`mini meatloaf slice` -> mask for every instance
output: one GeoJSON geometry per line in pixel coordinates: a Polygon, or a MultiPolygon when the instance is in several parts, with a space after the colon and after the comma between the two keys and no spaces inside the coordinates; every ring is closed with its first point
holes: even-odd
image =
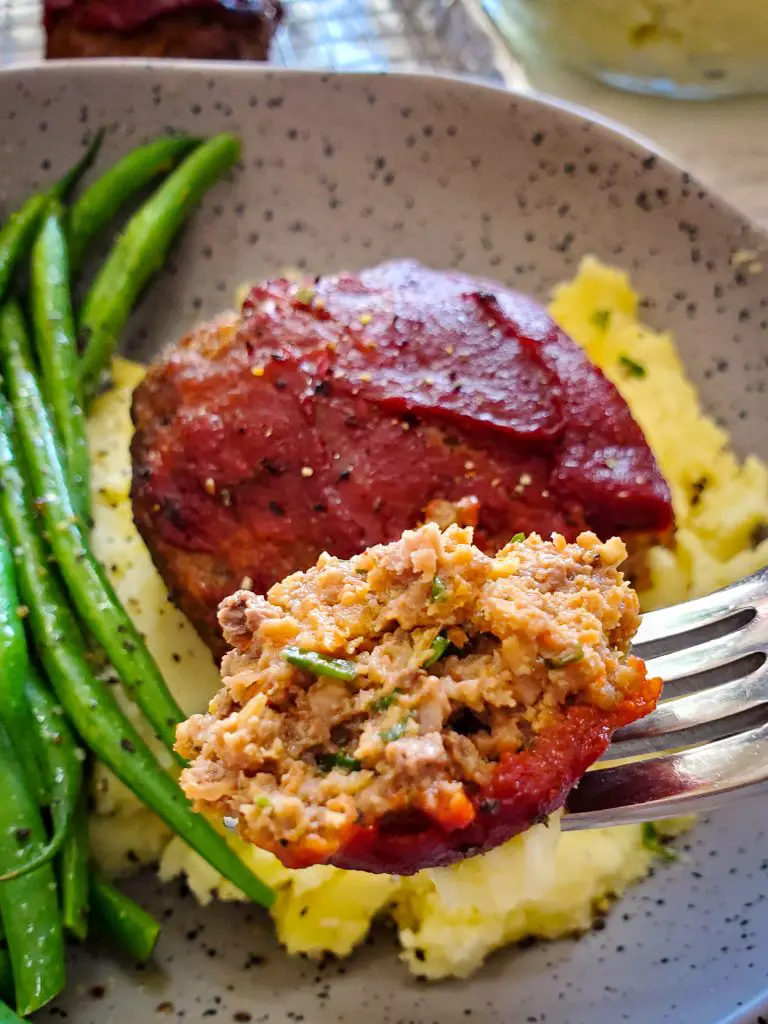
{"type": "Polygon", "coordinates": [[[323,550],[346,559],[376,544],[392,542],[427,519],[475,527],[474,543],[493,556],[517,531],[562,534],[570,541],[589,529],[604,539],[618,534],[637,557],[629,572],[641,587],[645,549],[669,538],[674,520],[670,493],[639,426],[616,388],[534,300],[489,281],[400,259],[356,273],[344,273],[302,283],[281,279],[262,282],[253,288],[238,315],[197,330],[159,357],[135,392],[132,501],[136,523],[174,599],[220,659],[225,651],[215,615],[221,600],[240,587],[264,594],[277,581],[315,564],[323,550]]]}
{"type": "Polygon", "coordinates": [[[346,868],[403,874],[452,862],[498,845],[563,805],[567,792],[608,745],[613,731],[653,710],[662,684],[647,678],[643,662],[627,653],[639,622],[637,597],[618,569],[627,552],[618,538],[604,543],[588,532],[569,545],[562,536],[516,538],[493,558],[472,545],[472,529],[428,523],[391,544],[376,546],[346,561],[324,553],[316,566],[274,585],[265,598],[243,590],[222,602],[218,618],[232,648],[221,665],[224,685],[208,709],[179,726],[176,749],[191,761],[180,782],[198,810],[235,819],[241,837],[276,854],[290,868],[328,862],[346,868]]]}
{"type": "Polygon", "coordinates": [[[44,25],[46,32],[46,56],[50,59],[113,57],[184,58],[230,60],[267,60],[271,41],[284,13],[279,0],[171,0],[44,0],[44,25]]]}

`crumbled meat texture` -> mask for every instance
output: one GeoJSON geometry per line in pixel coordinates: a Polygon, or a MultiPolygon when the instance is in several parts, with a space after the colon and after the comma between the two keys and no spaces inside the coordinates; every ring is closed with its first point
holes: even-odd
{"type": "Polygon", "coordinates": [[[271,41],[282,17],[282,6],[279,0],[242,2],[235,5],[218,0],[115,0],[47,0],[45,7],[46,55],[49,59],[64,58],[126,57],[243,60],[267,60],[271,41]]]}
{"type": "MultiPolygon", "coordinates": [[[[234,646],[222,663],[223,687],[204,713],[179,726],[177,748],[191,763],[182,774],[182,786],[199,810],[236,818],[241,836],[295,866],[332,861],[345,867],[345,848],[357,832],[421,820],[450,834],[471,828],[495,786],[500,763],[536,751],[540,739],[560,729],[574,708],[586,709],[614,727],[651,710],[659,686],[646,678],[643,662],[627,654],[639,622],[637,597],[617,568],[627,552],[618,538],[604,543],[588,532],[569,545],[559,534],[547,542],[537,536],[511,543],[492,559],[473,545],[471,528],[427,524],[389,545],[375,547],[347,561],[323,554],[315,567],[274,585],[266,597],[240,590],[222,603],[219,615],[226,641],[234,646]],[[318,675],[285,659],[289,649],[343,659],[355,677],[344,680],[318,675]],[[451,642],[436,660],[436,644],[451,642]]],[[[558,805],[576,778],[562,779],[553,804],[558,805]]],[[[553,810],[552,792],[535,812],[553,810]]]]}
{"type": "Polygon", "coordinates": [[[517,532],[562,533],[570,541],[589,528],[603,538],[619,534],[633,551],[667,535],[673,522],[670,494],[642,434],[617,390],[533,300],[486,281],[401,261],[301,284],[280,279],[254,287],[238,316],[201,328],[163,354],[134,395],[133,504],[137,525],[174,597],[218,656],[225,652],[215,618],[218,603],[248,578],[255,593],[265,593],[278,579],[313,565],[324,550],[345,559],[370,546],[391,541],[424,521],[475,527],[475,544],[492,556],[517,532]]]}

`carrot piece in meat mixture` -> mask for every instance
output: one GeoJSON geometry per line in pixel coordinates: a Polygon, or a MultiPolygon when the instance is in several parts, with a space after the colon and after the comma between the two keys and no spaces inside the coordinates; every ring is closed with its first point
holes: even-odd
{"type": "Polygon", "coordinates": [[[472,545],[472,529],[428,523],[391,544],[376,546],[346,561],[323,554],[315,567],[288,577],[263,596],[242,590],[222,602],[218,617],[231,650],[222,661],[223,687],[204,713],[179,726],[176,749],[190,761],[180,783],[199,811],[234,818],[241,837],[276,854],[289,868],[328,863],[346,868],[402,874],[449,863],[497,846],[563,805],[569,790],[608,746],[613,731],[654,710],[662,682],[647,677],[643,661],[627,653],[639,623],[638,598],[618,569],[627,552],[619,538],[603,543],[588,532],[569,545],[562,536],[515,538],[493,558],[472,545]]]}

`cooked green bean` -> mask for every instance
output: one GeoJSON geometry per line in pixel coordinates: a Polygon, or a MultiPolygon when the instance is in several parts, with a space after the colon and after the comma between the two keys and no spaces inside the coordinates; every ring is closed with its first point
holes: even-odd
{"type": "Polygon", "coordinates": [[[45,396],[52,412],[66,461],[68,481],[74,504],[81,521],[87,524],[90,518],[90,459],[83,406],[75,324],[72,306],[69,261],[62,205],[52,199],[32,250],[31,273],[31,303],[35,343],[45,396]]]}
{"type": "Polygon", "coordinates": [[[88,933],[89,903],[88,826],[86,793],[82,790],[72,822],[63,847],[60,862],[60,883],[63,924],[69,933],[83,941],[88,933]]]}
{"type": "Polygon", "coordinates": [[[93,183],[72,205],[69,216],[69,229],[68,233],[71,265],[74,270],[79,266],[89,242],[109,224],[122,206],[133,196],[151,183],[154,179],[170,172],[182,158],[199,145],[201,140],[187,136],[176,135],[159,138],[130,152],[93,183]]]}
{"type": "Polygon", "coordinates": [[[14,997],[12,969],[4,932],[2,926],[2,921],[0,918],[0,1002],[11,1003],[14,997]]]}
{"type": "Polygon", "coordinates": [[[175,170],[131,220],[119,238],[86,297],[80,317],[80,331],[85,347],[82,362],[82,373],[86,398],[95,389],[116,345],[118,338],[139,296],[150,279],[162,266],[171,243],[187,217],[211,186],[236,163],[240,154],[240,141],[236,136],[226,133],[214,137],[199,147],[175,170]]]}
{"type": "MultiPolygon", "coordinates": [[[[47,864],[31,874],[0,884],[0,910],[12,967],[17,1011],[23,1016],[34,1012],[57,995],[65,985],[64,945],[56,892],[56,882],[52,866],[47,864]]],[[[22,766],[4,728],[0,725],[0,778],[2,782],[2,798],[0,802],[0,871],[11,870],[43,847],[46,840],[45,829],[39,809],[28,788],[22,766]]]]}
{"type": "Polygon", "coordinates": [[[28,250],[49,201],[49,194],[36,194],[29,199],[16,211],[11,215],[0,231],[0,302],[4,297],[12,277],[20,261],[28,250]]]}
{"type": "Polygon", "coordinates": [[[0,883],[30,872],[48,862],[59,852],[67,836],[75,811],[83,779],[83,753],[78,746],[61,707],[30,664],[27,670],[25,693],[34,718],[33,729],[43,754],[49,798],[49,810],[53,827],[53,834],[50,840],[38,854],[0,877],[0,883]]]}
{"type": "Polygon", "coordinates": [[[0,361],[26,459],[32,489],[41,506],[40,511],[54,556],[76,609],[88,629],[105,650],[127,693],[136,702],[166,746],[173,750],[176,726],[185,716],[171,694],[141,635],[121,604],[101,565],[92,554],[69,492],[60,452],[36,375],[23,319],[17,302],[7,303],[0,313],[0,361]]]}
{"type": "Polygon", "coordinates": [[[82,156],[77,162],[51,189],[50,196],[55,199],[66,201],[98,157],[106,132],[106,128],[101,128],[95,135],[82,156]]]}
{"type": "Polygon", "coordinates": [[[23,1024],[20,1017],[1,1000],[0,1001],[0,1024],[23,1024]]]}
{"type": "Polygon", "coordinates": [[[0,721],[5,727],[15,746],[31,789],[39,801],[43,801],[46,795],[39,746],[34,741],[34,719],[24,690],[29,662],[26,637],[22,617],[23,611],[17,589],[14,562],[7,538],[0,525],[0,721]]]}
{"type": "Polygon", "coordinates": [[[156,919],[146,912],[132,900],[119,891],[97,872],[92,872],[90,882],[90,897],[94,921],[104,933],[132,958],[142,963],[150,959],[159,937],[160,926],[156,919]]]}
{"type": "Polygon", "coordinates": [[[94,161],[103,141],[104,132],[100,131],[95,137],[83,156],[49,192],[35,194],[10,216],[0,231],[0,302],[4,298],[15,269],[28,250],[51,197],[65,200],[94,161]]]}
{"type": "Polygon", "coordinates": [[[132,791],[203,858],[255,902],[270,907],[275,894],[248,869],[206,819],[194,812],[175,781],[167,774],[121,710],[107,687],[95,677],[86,659],[87,649],[78,625],[64,595],[57,575],[51,571],[46,547],[37,528],[29,489],[25,483],[23,454],[15,436],[13,415],[7,400],[0,393],[0,511],[13,547],[20,593],[30,610],[28,621],[38,654],[59,702],[87,746],[132,791]]]}

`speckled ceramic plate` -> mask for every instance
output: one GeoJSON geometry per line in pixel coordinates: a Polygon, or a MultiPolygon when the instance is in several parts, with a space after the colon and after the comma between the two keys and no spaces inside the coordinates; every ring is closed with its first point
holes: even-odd
{"type": "MultiPolygon", "coordinates": [[[[359,266],[397,255],[410,255],[437,266],[460,266],[542,296],[589,251],[627,268],[648,300],[647,319],[675,330],[685,359],[711,410],[729,428],[738,447],[768,456],[768,291],[764,277],[748,275],[731,261],[736,250],[766,251],[766,238],[683,173],[638,144],[574,111],[484,87],[426,77],[334,76],[225,66],[80,64],[0,73],[1,187],[5,203],[12,204],[77,155],[84,133],[103,122],[111,125],[104,162],[170,125],[197,133],[233,128],[245,137],[245,160],[234,181],[213,191],[133,325],[129,351],[144,356],[231,301],[233,284],[294,264],[320,270],[359,266]]],[[[726,809],[701,825],[691,837],[689,857],[631,891],[601,929],[582,939],[499,953],[471,982],[425,986],[409,978],[386,934],[344,965],[318,966],[283,956],[261,911],[224,905],[200,909],[174,887],[161,888],[147,876],[133,885],[166,922],[156,967],[139,972],[93,947],[72,954],[73,981],[65,998],[41,1017],[66,1017],[80,1024],[132,1024],[165,1019],[353,1024],[430,1024],[546,1022],[550,1024],[753,1024],[768,987],[768,843],[764,826],[768,805],[764,799],[726,809]]]]}

